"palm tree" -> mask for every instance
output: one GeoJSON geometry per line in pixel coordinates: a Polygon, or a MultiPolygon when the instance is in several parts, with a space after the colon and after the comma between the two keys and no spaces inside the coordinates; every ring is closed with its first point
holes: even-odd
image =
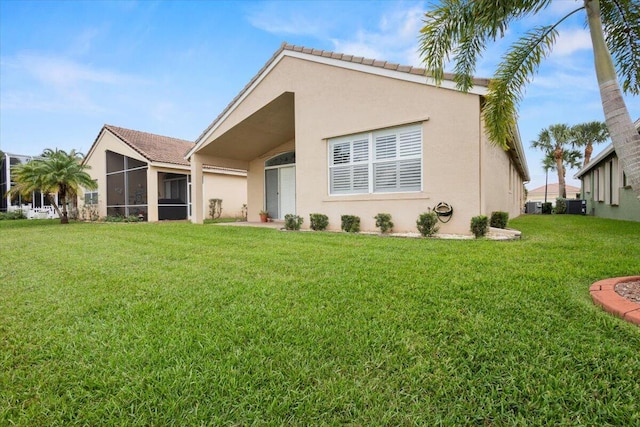
{"type": "Polygon", "coordinates": [[[531,142],[531,147],[543,150],[545,154],[543,161],[543,167],[553,170],[556,170],[558,174],[559,194],[560,198],[566,198],[566,186],[565,182],[566,172],[565,164],[571,167],[578,167],[581,154],[578,150],[572,149],[567,149],[567,145],[570,143],[572,136],[572,128],[565,124],[550,125],[548,129],[544,129],[540,132],[537,140],[531,142]]]}
{"type": "Polygon", "coordinates": [[[78,193],[80,186],[89,189],[97,189],[97,184],[86,171],[90,167],[81,163],[84,155],[72,149],[68,154],[63,150],[54,150],[46,149],[41,157],[15,167],[13,179],[17,185],[10,191],[13,193],[30,194],[37,190],[45,194],[59,194],[62,211],[55,201],[55,197],[51,197],[52,204],[61,219],[61,224],[68,224],[67,202],[78,193]]]}
{"type": "MultiPolygon", "coordinates": [[[[636,195],[640,198],[640,136],[635,129],[623,99],[614,64],[614,59],[622,80],[622,89],[627,93],[640,94],[640,3],[636,0],[582,0],[582,5],[553,24],[534,28],[513,44],[504,57],[488,87],[483,114],[489,139],[495,144],[506,147],[515,127],[517,106],[523,96],[526,84],[531,81],[541,62],[551,51],[558,33],[557,28],[567,17],[585,10],[593,48],[595,67],[606,122],[613,145],[626,176],[636,195]]],[[[420,51],[428,73],[440,84],[444,76],[444,67],[451,53],[454,57],[454,78],[460,91],[468,91],[473,85],[473,76],[477,59],[486,48],[488,42],[503,36],[512,22],[534,15],[552,4],[552,0],[443,0],[426,14],[420,37],[420,51]]]]}
{"type": "Polygon", "coordinates": [[[585,166],[589,163],[593,150],[593,144],[605,142],[609,136],[607,127],[605,123],[597,121],[586,122],[572,126],[572,145],[575,147],[585,147],[584,152],[584,161],[583,166],[585,166]]]}

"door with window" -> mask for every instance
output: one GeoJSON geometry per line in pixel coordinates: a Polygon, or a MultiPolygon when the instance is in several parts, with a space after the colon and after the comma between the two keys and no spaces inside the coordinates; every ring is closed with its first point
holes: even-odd
{"type": "Polygon", "coordinates": [[[270,217],[274,219],[283,219],[286,214],[296,214],[295,203],[295,152],[288,152],[274,157],[265,162],[265,207],[268,212],[270,217]]]}

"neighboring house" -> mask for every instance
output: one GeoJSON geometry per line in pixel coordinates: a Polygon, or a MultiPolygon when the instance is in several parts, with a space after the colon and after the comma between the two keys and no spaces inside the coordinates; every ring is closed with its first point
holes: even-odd
{"type": "MultiPolygon", "coordinates": [[[[518,216],[524,203],[523,184],[529,177],[523,150],[516,128],[508,152],[489,144],[480,113],[489,80],[476,78],[474,87],[466,94],[457,90],[449,75],[439,88],[426,76],[423,69],[283,44],[260,71],[200,136],[188,154],[195,183],[199,181],[206,164],[248,170],[248,218],[257,222],[260,209],[266,209],[273,219],[283,219],[286,214],[297,214],[304,218],[303,227],[309,227],[309,213],[320,213],[329,216],[329,229],[340,229],[341,214],[360,216],[362,230],[376,230],[374,216],[378,213],[391,213],[396,231],[416,231],[416,218],[440,202],[448,203],[454,210],[449,222],[440,224],[442,233],[469,233],[471,216],[506,210],[512,217],[518,216]]],[[[196,195],[194,222],[200,223],[204,197],[196,195]]]]}
{"type": "MultiPolygon", "coordinates": [[[[607,218],[636,221],[640,221],[640,200],[633,191],[630,185],[627,185],[626,177],[620,165],[612,143],[595,157],[574,176],[581,180],[583,197],[587,202],[587,214],[607,218]]],[[[636,129],[640,129],[640,118],[635,123],[636,129]]]]}
{"type": "MultiPolygon", "coordinates": [[[[35,218],[58,218],[58,214],[53,207],[49,199],[50,196],[37,191],[26,197],[20,194],[12,195],[8,193],[10,189],[14,187],[11,177],[11,170],[16,166],[38,158],[33,156],[5,153],[0,160],[0,212],[4,212],[18,210],[22,210],[25,216],[30,219],[35,218]]],[[[57,202],[57,193],[54,200],[57,202]]]]}
{"type": "MultiPolygon", "coordinates": [[[[555,205],[556,200],[559,196],[559,183],[553,183],[546,186],[545,185],[528,191],[527,196],[527,202],[545,202],[545,186],[546,188],[546,201],[555,205]]],[[[581,189],[574,186],[565,184],[566,193],[567,199],[573,199],[580,198],[581,189]]]]}
{"type": "MultiPolygon", "coordinates": [[[[92,168],[87,171],[97,181],[98,189],[80,195],[79,209],[81,214],[89,208],[95,209],[100,217],[109,216],[139,216],[149,221],[187,219],[191,217],[191,178],[189,164],[183,156],[194,146],[194,142],[106,125],[101,130],[83,161],[92,168]]],[[[208,217],[208,199],[222,199],[222,217],[240,217],[246,200],[246,170],[214,167],[205,167],[199,179],[200,184],[194,190],[206,203],[200,206],[199,217],[208,217]]]]}

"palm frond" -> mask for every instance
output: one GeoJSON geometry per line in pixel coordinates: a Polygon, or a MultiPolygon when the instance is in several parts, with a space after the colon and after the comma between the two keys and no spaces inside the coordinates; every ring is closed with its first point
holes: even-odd
{"type": "Polygon", "coordinates": [[[548,5],[551,0],[445,0],[438,6],[425,14],[424,23],[420,36],[420,54],[428,74],[435,79],[436,83],[440,84],[444,76],[444,69],[451,55],[455,58],[454,79],[459,89],[466,92],[473,86],[473,76],[475,71],[477,60],[485,49],[487,40],[503,36],[511,20],[527,15],[535,13],[548,5]]]}
{"type": "Polygon", "coordinates": [[[613,1],[601,1],[601,17],[607,45],[617,69],[618,74],[621,78],[621,85],[624,92],[636,95],[640,94],[640,3],[632,0],[615,0],[613,1]]]}
{"type": "Polygon", "coordinates": [[[483,115],[487,128],[489,139],[494,143],[505,148],[512,128],[515,124],[517,116],[516,112],[518,103],[522,100],[526,84],[530,82],[537,71],[541,62],[551,51],[557,35],[557,31],[554,26],[542,26],[529,32],[512,45],[505,55],[494,76],[490,83],[483,115]]]}

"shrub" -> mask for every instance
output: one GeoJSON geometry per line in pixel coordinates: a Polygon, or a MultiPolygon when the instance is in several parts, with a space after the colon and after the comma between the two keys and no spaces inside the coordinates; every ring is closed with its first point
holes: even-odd
{"type": "Polygon", "coordinates": [[[566,214],[566,199],[561,198],[557,198],[556,200],[556,204],[555,213],[558,214],[566,214]]]}
{"type": "Polygon", "coordinates": [[[381,233],[385,233],[390,232],[393,228],[394,224],[391,220],[391,214],[385,213],[379,213],[374,217],[376,220],[376,227],[380,228],[381,233]]]}
{"type": "Polygon", "coordinates": [[[98,205],[83,205],[80,211],[80,219],[81,219],[85,221],[96,221],[100,218],[99,217],[98,205]]]}
{"type": "Polygon", "coordinates": [[[317,231],[321,231],[325,230],[328,226],[329,221],[328,220],[328,216],[323,214],[316,213],[312,213],[311,215],[310,213],[310,228],[317,231]]]}
{"type": "Polygon", "coordinates": [[[222,199],[209,199],[209,214],[212,219],[215,219],[220,218],[222,210],[222,199]]]}
{"type": "Polygon", "coordinates": [[[288,230],[300,230],[301,225],[303,221],[303,218],[297,215],[290,214],[286,214],[284,218],[285,220],[285,228],[288,230]]]}
{"type": "Polygon", "coordinates": [[[124,216],[107,216],[103,218],[103,222],[111,222],[115,223],[126,222],[140,222],[139,216],[135,215],[130,215],[126,217],[124,216]]]}
{"type": "Polygon", "coordinates": [[[26,219],[26,216],[21,209],[17,209],[19,210],[4,212],[0,212],[0,220],[11,220],[26,219]]]}
{"type": "Polygon", "coordinates": [[[490,226],[493,227],[504,229],[506,228],[508,221],[509,215],[507,212],[499,211],[494,211],[491,215],[490,222],[490,226]]]}
{"type": "Polygon", "coordinates": [[[428,237],[432,236],[438,232],[439,228],[437,225],[438,221],[437,216],[435,212],[425,212],[420,215],[416,222],[417,227],[422,236],[428,237]]]}
{"type": "Polygon", "coordinates": [[[550,202],[544,202],[542,205],[542,214],[551,214],[552,212],[552,203],[550,202]]]}
{"type": "Polygon", "coordinates": [[[348,232],[360,232],[360,217],[352,215],[341,215],[341,227],[343,231],[348,232]]]}
{"type": "Polygon", "coordinates": [[[471,230],[476,238],[482,237],[486,234],[488,229],[489,221],[488,217],[484,215],[480,215],[478,216],[472,217],[471,222],[471,230]]]}

